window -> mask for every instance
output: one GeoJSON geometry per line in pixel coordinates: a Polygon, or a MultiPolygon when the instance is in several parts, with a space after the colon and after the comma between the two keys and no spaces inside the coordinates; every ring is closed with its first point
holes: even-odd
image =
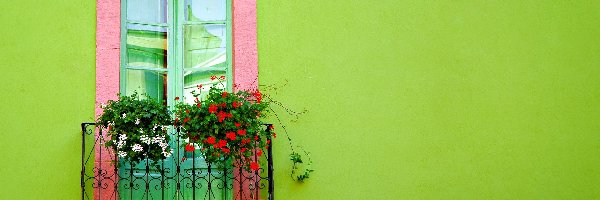
{"type": "Polygon", "coordinates": [[[169,106],[173,106],[175,97],[180,97],[189,102],[193,101],[190,92],[197,89],[195,85],[204,84],[203,90],[207,90],[218,80],[211,80],[211,76],[227,77],[226,89],[231,90],[230,82],[232,73],[231,34],[231,0],[122,0],[121,5],[121,71],[121,94],[128,95],[134,92],[145,93],[159,100],[166,100],[169,106]]]}

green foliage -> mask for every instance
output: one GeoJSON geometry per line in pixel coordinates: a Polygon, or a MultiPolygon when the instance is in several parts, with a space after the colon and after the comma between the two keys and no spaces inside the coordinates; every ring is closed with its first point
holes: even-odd
{"type": "Polygon", "coordinates": [[[238,167],[242,167],[247,170],[251,169],[258,170],[258,164],[253,160],[254,156],[261,156],[264,149],[268,148],[270,141],[269,130],[265,130],[262,120],[266,115],[266,111],[269,105],[268,102],[262,101],[263,95],[258,91],[249,91],[241,90],[234,93],[229,93],[223,90],[213,86],[208,92],[206,99],[199,99],[200,93],[192,93],[195,98],[193,106],[182,102],[177,102],[175,114],[176,116],[175,125],[181,127],[181,138],[185,138],[186,142],[183,145],[186,151],[194,151],[198,147],[208,163],[215,164],[219,166],[232,165],[238,167]]]}
{"type": "Polygon", "coordinates": [[[153,161],[151,165],[157,166],[158,162],[172,155],[172,150],[169,146],[170,137],[167,132],[168,126],[172,121],[168,107],[145,95],[142,99],[136,92],[130,96],[120,96],[117,101],[109,100],[107,104],[101,106],[104,110],[102,115],[96,121],[97,126],[107,130],[107,133],[110,138],[105,144],[105,146],[114,149],[120,159],[128,161],[133,165],[147,159],[153,161]]]}
{"type": "Polygon", "coordinates": [[[315,171],[311,168],[312,162],[311,158],[310,160],[310,154],[304,150],[304,154],[309,158],[308,162],[303,171],[303,173],[295,177],[293,176],[295,175],[297,170],[299,170],[299,165],[304,163],[302,159],[302,157],[300,153],[294,152],[290,154],[290,160],[293,162],[291,176],[294,180],[301,182],[304,182],[304,180],[309,178],[311,173],[311,172],[315,171]]]}

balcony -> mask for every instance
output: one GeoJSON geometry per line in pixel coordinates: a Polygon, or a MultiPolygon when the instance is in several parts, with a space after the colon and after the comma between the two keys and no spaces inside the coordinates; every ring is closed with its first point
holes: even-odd
{"type": "MultiPolygon", "coordinates": [[[[151,166],[148,161],[133,166],[129,163],[119,160],[113,151],[102,144],[107,140],[106,131],[96,127],[94,123],[81,123],[82,134],[81,173],[81,200],[102,200],[100,199],[113,200],[125,199],[130,200],[210,200],[256,200],[263,199],[274,200],[272,146],[268,148],[266,159],[260,160],[261,168],[253,172],[247,172],[240,168],[218,168],[204,162],[199,152],[186,152],[176,147],[173,155],[159,163],[158,167],[151,166]]],[[[172,141],[179,142],[179,137],[172,141]]],[[[180,146],[178,143],[173,146],[180,146]]]]}

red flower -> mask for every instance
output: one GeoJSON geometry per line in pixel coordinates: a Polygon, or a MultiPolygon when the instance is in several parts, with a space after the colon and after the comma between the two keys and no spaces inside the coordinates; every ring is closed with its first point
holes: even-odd
{"type": "Polygon", "coordinates": [[[183,163],[186,159],[186,157],[183,157],[181,160],[183,163]]]}
{"type": "Polygon", "coordinates": [[[247,149],[247,148],[242,148],[241,147],[240,152],[243,153],[248,150],[247,149]]]}
{"type": "Polygon", "coordinates": [[[180,98],[179,97],[175,97],[175,101],[178,101],[180,98]]]}
{"type": "Polygon", "coordinates": [[[200,84],[196,86],[198,87],[196,88],[201,89],[202,88],[202,84],[200,84]]]}
{"type": "Polygon", "coordinates": [[[220,102],[219,107],[223,107],[224,108],[228,105],[224,102],[222,103],[221,104],[220,102]]]}
{"type": "Polygon", "coordinates": [[[191,119],[189,118],[185,118],[183,122],[186,123],[191,119]]]}
{"type": "Polygon", "coordinates": [[[268,126],[269,131],[270,130],[274,130],[274,126],[272,124],[268,126]]]}
{"type": "Polygon", "coordinates": [[[233,107],[236,108],[240,107],[242,105],[236,101],[235,100],[232,104],[233,107]]]}
{"type": "Polygon", "coordinates": [[[215,148],[221,148],[226,146],[227,145],[227,141],[225,140],[219,140],[219,142],[213,145],[215,148]]]}
{"type": "Polygon", "coordinates": [[[197,108],[201,108],[201,103],[197,103],[196,106],[197,104],[197,108]]]}
{"type": "Polygon", "coordinates": [[[222,92],[222,96],[223,98],[227,97],[228,93],[225,91],[222,92]]]}
{"type": "Polygon", "coordinates": [[[271,140],[267,140],[266,143],[269,144],[271,143],[271,140]]]}
{"type": "Polygon", "coordinates": [[[175,118],[174,125],[177,125],[179,120],[178,118],[175,118]]]}
{"type": "Polygon", "coordinates": [[[193,152],[195,149],[195,147],[191,144],[187,144],[185,147],[185,151],[189,152],[193,152]]]}
{"type": "Polygon", "coordinates": [[[250,167],[251,169],[256,171],[257,170],[261,167],[259,165],[257,162],[252,162],[251,164],[250,162],[250,167]]]}
{"type": "Polygon", "coordinates": [[[234,140],[236,139],[236,134],[233,132],[227,132],[226,134],[226,138],[227,138],[233,141],[234,140]]]}
{"type": "Polygon", "coordinates": [[[237,127],[240,127],[242,125],[239,123],[235,122],[235,124],[233,124],[237,127]]]}
{"type": "Polygon", "coordinates": [[[209,144],[215,144],[216,140],[214,137],[210,136],[206,139],[206,142],[209,144]]]}
{"type": "Polygon", "coordinates": [[[256,134],[254,138],[256,142],[257,141],[259,140],[259,139],[257,135],[256,134]]]}
{"type": "Polygon", "coordinates": [[[223,121],[228,115],[228,114],[222,111],[218,111],[220,112],[217,114],[219,122],[223,122],[223,121]]]}
{"type": "Polygon", "coordinates": [[[190,112],[190,111],[186,109],[185,113],[186,112],[188,115],[190,112]]]}
{"type": "Polygon", "coordinates": [[[218,108],[216,105],[213,105],[211,104],[208,109],[209,113],[216,113],[216,112],[218,108]]]}
{"type": "Polygon", "coordinates": [[[276,138],[276,133],[272,133],[272,137],[275,138],[276,138]]]}
{"type": "Polygon", "coordinates": [[[239,135],[245,135],[247,133],[245,129],[240,129],[242,130],[238,130],[237,133],[239,135]]]}
{"type": "Polygon", "coordinates": [[[221,150],[225,153],[229,154],[230,153],[230,149],[226,148],[221,148],[221,150]]]}
{"type": "Polygon", "coordinates": [[[250,143],[250,139],[248,138],[246,139],[242,139],[241,144],[242,145],[244,145],[250,143]]]}
{"type": "Polygon", "coordinates": [[[209,78],[212,80],[215,80],[217,77],[213,75],[209,78]]]}
{"type": "Polygon", "coordinates": [[[262,93],[261,95],[260,91],[257,90],[254,94],[253,92],[253,95],[255,98],[258,104],[259,103],[260,103],[262,99],[262,93]]]}
{"type": "Polygon", "coordinates": [[[224,76],[220,76],[221,81],[222,80],[225,80],[227,78],[224,76]]]}
{"type": "Polygon", "coordinates": [[[256,153],[257,156],[261,156],[263,152],[261,151],[263,150],[258,150],[256,153]]]}

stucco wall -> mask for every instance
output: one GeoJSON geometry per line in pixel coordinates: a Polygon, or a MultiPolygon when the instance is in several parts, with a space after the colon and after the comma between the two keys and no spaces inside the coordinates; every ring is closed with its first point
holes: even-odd
{"type": "Polygon", "coordinates": [[[600,47],[600,3],[596,1],[458,1],[412,1],[384,0],[378,1],[258,0],[258,35],[260,84],[281,84],[288,80],[288,85],[272,95],[292,109],[308,108],[309,112],[296,123],[288,123],[289,131],[297,142],[313,153],[316,171],[306,184],[295,184],[289,180],[289,152],[280,132],[275,148],[276,198],[289,200],[302,199],[593,199],[600,196],[600,47]]]}
{"type": "Polygon", "coordinates": [[[78,199],[80,194],[79,180],[81,152],[81,142],[80,123],[92,120],[94,112],[94,59],[95,1],[56,0],[52,1],[0,1],[1,8],[0,21],[2,32],[0,39],[0,61],[2,65],[0,75],[0,153],[1,157],[0,168],[0,199],[78,199]]]}

